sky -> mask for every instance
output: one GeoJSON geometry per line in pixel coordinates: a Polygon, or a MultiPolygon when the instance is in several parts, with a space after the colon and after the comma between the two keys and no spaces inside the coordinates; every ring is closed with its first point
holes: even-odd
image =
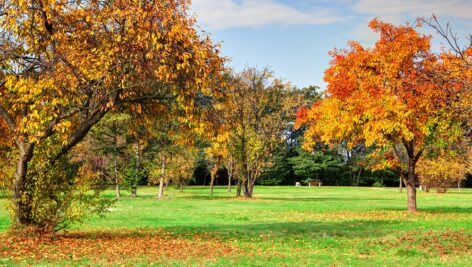
{"type": "MultiPolygon", "coordinates": [[[[349,40],[356,40],[367,46],[372,45],[378,36],[370,30],[367,25],[370,20],[376,17],[384,21],[396,24],[414,23],[417,17],[430,17],[434,13],[443,24],[449,22],[456,34],[465,42],[468,35],[472,33],[472,0],[305,0],[192,0],[191,12],[197,17],[197,24],[206,32],[210,34],[215,42],[221,43],[222,54],[230,58],[230,66],[239,71],[246,67],[271,68],[277,77],[291,82],[293,86],[301,87],[316,85],[324,89],[323,72],[329,65],[330,58],[328,52],[336,48],[345,48],[349,40]]],[[[435,47],[440,48],[442,41],[430,28],[424,26],[420,31],[426,34],[432,34],[435,47]]]]}

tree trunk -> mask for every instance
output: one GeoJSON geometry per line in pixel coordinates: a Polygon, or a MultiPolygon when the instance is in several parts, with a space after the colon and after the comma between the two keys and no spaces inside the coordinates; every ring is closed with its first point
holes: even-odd
{"type": "Polygon", "coordinates": [[[412,212],[416,212],[417,211],[416,196],[416,187],[414,183],[408,182],[406,183],[408,202],[408,211],[412,212]]]}
{"type": "Polygon", "coordinates": [[[240,197],[241,196],[242,186],[240,177],[238,177],[237,184],[237,188],[236,197],[240,197]]]}
{"type": "Polygon", "coordinates": [[[231,183],[232,179],[232,175],[228,175],[228,188],[227,192],[231,193],[231,188],[232,184],[231,183]]]}
{"type": "Polygon", "coordinates": [[[121,195],[120,190],[119,176],[118,175],[117,160],[115,156],[114,161],[114,172],[115,188],[116,198],[119,199],[120,199],[121,195]]]}
{"type": "Polygon", "coordinates": [[[17,225],[23,227],[28,226],[33,224],[32,203],[32,197],[27,187],[32,185],[28,184],[28,165],[32,158],[34,148],[34,144],[25,144],[21,143],[19,146],[20,153],[19,158],[17,165],[17,169],[15,174],[14,189],[15,215],[15,220],[17,225]]]}
{"type": "Polygon", "coordinates": [[[183,191],[184,189],[184,184],[182,181],[180,184],[180,191],[183,191]]]}
{"type": "Polygon", "coordinates": [[[403,191],[403,183],[402,178],[400,175],[399,182],[399,192],[402,193],[403,191]]]}
{"type": "Polygon", "coordinates": [[[115,188],[116,198],[119,199],[120,199],[121,195],[120,190],[120,186],[118,172],[118,167],[117,158],[118,154],[117,143],[117,134],[115,131],[114,136],[114,151],[113,155],[114,167],[114,176],[115,188]]]}
{"type": "Polygon", "coordinates": [[[215,177],[212,173],[210,183],[210,187],[209,191],[210,189],[210,194],[213,194],[213,190],[215,177]]]}
{"type": "Polygon", "coordinates": [[[357,176],[356,182],[356,186],[359,186],[361,173],[362,173],[362,168],[360,168],[357,176]]]}
{"type": "Polygon", "coordinates": [[[135,152],[136,160],[136,167],[135,180],[132,186],[131,196],[132,198],[136,198],[137,196],[137,187],[139,182],[140,176],[140,146],[139,139],[136,139],[136,154],[135,152]]]}
{"type": "Polygon", "coordinates": [[[163,198],[164,196],[164,185],[165,173],[166,161],[166,157],[164,156],[162,156],[161,174],[159,185],[158,199],[159,198],[163,198]]]}
{"type": "Polygon", "coordinates": [[[243,185],[243,189],[244,197],[247,198],[252,198],[252,194],[251,185],[248,178],[246,178],[245,180],[244,178],[243,185]]]}
{"type": "Polygon", "coordinates": [[[416,212],[417,210],[416,195],[416,178],[415,167],[416,163],[414,159],[415,158],[410,158],[409,161],[408,165],[408,170],[407,179],[405,183],[407,190],[407,195],[408,203],[407,208],[408,206],[408,211],[412,212],[416,212]]]}
{"type": "Polygon", "coordinates": [[[209,192],[212,196],[213,193],[214,181],[216,176],[217,170],[218,168],[215,166],[214,165],[211,169],[210,173],[210,177],[209,192]]]}

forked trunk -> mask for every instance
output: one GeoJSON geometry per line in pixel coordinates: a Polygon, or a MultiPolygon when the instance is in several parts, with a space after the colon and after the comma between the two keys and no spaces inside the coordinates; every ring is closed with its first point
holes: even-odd
{"type": "Polygon", "coordinates": [[[252,192],[251,185],[248,179],[245,179],[243,183],[243,187],[244,197],[247,198],[252,198],[252,192]]]}

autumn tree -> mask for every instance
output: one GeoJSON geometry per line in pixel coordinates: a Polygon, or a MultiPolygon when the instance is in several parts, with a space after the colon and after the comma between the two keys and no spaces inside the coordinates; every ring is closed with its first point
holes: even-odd
{"type": "Polygon", "coordinates": [[[444,53],[438,55],[431,52],[431,37],[422,35],[412,26],[396,26],[374,19],[368,25],[381,36],[372,48],[366,48],[356,42],[350,42],[348,49],[331,51],[332,60],[331,65],[325,72],[325,80],[328,84],[325,99],[317,102],[309,109],[301,109],[298,113],[298,126],[307,125],[308,129],[305,133],[305,148],[310,148],[316,140],[333,145],[348,140],[348,148],[360,144],[374,148],[372,155],[380,159],[378,167],[394,167],[399,169],[408,191],[408,211],[416,211],[416,190],[417,178],[416,165],[426,147],[444,142],[452,142],[462,136],[464,114],[453,112],[450,107],[461,106],[467,96],[459,94],[465,85],[446,78],[439,85],[437,79],[431,74],[440,66],[446,67],[446,60],[442,57],[444,53]]]}
{"type": "Polygon", "coordinates": [[[285,102],[288,98],[291,87],[278,79],[273,78],[272,72],[268,69],[258,70],[254,68],[250,68],[235,77],[234,81],[227,93],[225,101],[225,110],[230,113],[226,115],[225,122],[230,126],[231,132],[229,136],[229,141],[228,150],[235,162],[241,179],[244,196],[250,198],[253,194],[253,189],[256,182],[264,168],[270,165],[272,159],[271,154],[275,149],[283,140],[284,136],[285,122],[284,118],[290,113],[292,107],[285,102]]]}
{"type": "Polygon", "coordinates": [[[421,159],[418,163],[418,174],[420,183],[428,188],[435,188],[438,193],[445,193],[447,189],[454,186],[465,178],[465,174],[472,172],[472,163],[471,159],[472,155],[470,151],[462,155],[457,155],[453,156],[445,154],[439,155],[432,159],[421,159]]]}
{"type": "MultiPolygon", "coordinates": [[[[14,141],[17,161],[14,183],[14,211],[13,224],[20,227],[46,228],[50,223],[33,204],[40,196],[37,185],[38,178],[50,179],[52,170],[60,166],[67,155],[108,112],[119,109],[131,113],[139,113],[145,116],[157,116],[166,112],[169,101],[176,101],[187,113],[191,113],[195,105],[195,99],[212,93],[213,83],[218,78],[223,60],[218,56],[218,52],[208,37],[200,35],[196,29],[193,18],[187,14],[189,3],[185,0],[157,1],[138,0],[102,1],[53,1],[49,0],[27,1],[12,0],[0,2],[0,114],[2,131],[7,131],[14,141]]],[[[39,200],[47,204],[51,200],[46,198],[39,200]]],[[[54,175],[60,175],[62,170],[54,175]]]]}

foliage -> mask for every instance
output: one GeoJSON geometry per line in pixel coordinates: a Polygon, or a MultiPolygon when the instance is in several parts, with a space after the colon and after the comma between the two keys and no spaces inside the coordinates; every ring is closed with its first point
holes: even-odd
{"type": "Polygon", "coordinates": [[[375,148],[371,154],[378,163],[376,168],[399,168],[410,193],[408,205],[409,211],[416,211],[416,201],[415,190],[416,180],[415,167],[424,150],[430,146],[454,142],[463,136],[463,123],[467,117],[466,113],[454,112],[450,107],[463,105],[468,95],[461,94],[467,84],[453,80],[447,80],[450,86],[444,86],[446,81],[438,82],[435,75],[440,67],[448,67],[442,55],[435,55],[431,50],[431,37],[419,34],[413,26],[396,26],[373,19],[369,25],[374,31],[380,33],[380,37],[373,48],[364,48],[359,42],[350,42],[348,49],[331,51],[331,66],[325,71],[325,80],[328,84],[327,89],[327,97],[317,102],[309,109],[301,108],[298,113],[297,126],[307,125],[304,148],[310,149],[317,140],[331,145],[347,142],[347,147],[351,148],[358,144],[375,148]]]}
{"type": "MultiPolygon", "coordinates": [[[[11,146],[15,151],[18,169],[14,184],[15,222],[20,226],[43,224],[34,218],[35,211],[32,200],[36,191],[36,182],[50,176],[37,177],[43,170],[61,170],[60,163],[66,156],[109,111],[128,112],[145,121],[165,113],[170,102],[178,105],[186,114],[184,122],[190,124],[199,119],[191,113],[195,110],[199,98],[219,93],[214,86],[219,77],[223,62],[211,40],[196,29],[194,18],[188,15],[189,4],[187,0],[158,1],[133,0],[113,1],[62,1],[42,0],[38,1],[1,1],[0,6],[0,27],[2,31],[0,38],[0,132],[5,132],[16,142],[11,146]]],[[[65,178],[58,182],[64,182],[70,178],[65,178]]]]}
{"type": "Polygon", "coordinates": [[[269,69],[260,70],[250,68],[231,78],[231,83],[227,89],[222,109],[227,112],[223,114],[224,124],[229,130],[221,137],[226,140],[228,153],[236,164],[236,171],[239,175],[244,191],[245,197],[252,197],[254,186],[264,169],[272,165],[272,154],[283,141],[287,120],[292,114],[295,104],[291,94],[291,87],[280,80],[273,78],[273,74],[269,69]]]}
{"type": "MultiPolygon", "coordinates": [[[[27,184],[29,194],[24,196],[30,198],[33,222],[38,231],[48,233],[69,227],[72,223],[82,222],[84,218],[92,214],[99,214],[105,212],[108,207],[112,204],[111,200],[104,198],[100,195],[104,189],[100,173],[92,169],[90,164],[86,164],[80,155],[83,155],[82,146],[78,146],[74,151],[74,157],[62,157],[57,164],[50,166],[41,161],[31,161],[35,169],[39,171],[35,178],[34,184],[27,184]]],[[[38,151],[41,152],[41,148],[37,147],[38,151]]]]}
{"type": "Polygon", "coordinates": [[[300,151],[298,156],[291,158],[290,160],[293,165],[294,173],[305,180],[321,181],[323,182],[337,175],[343,167],[342,158],[333,151],[328,151],[314,151],[312,152],[300,151]]]}
{"type": "Polygon", "coordinates": [[[438,193],[445,193],[448,188],[455,186],[459,182],[464,179],[466,174],[472,172],[472,161],[471,163],[472,156],[471,149],[469,152],[464,155],[460,155],[452,156],[444,154],[432,159],[423,159],[418,162],[418,173],[421,184],[429,188],[435,188],[438,193]]]}

